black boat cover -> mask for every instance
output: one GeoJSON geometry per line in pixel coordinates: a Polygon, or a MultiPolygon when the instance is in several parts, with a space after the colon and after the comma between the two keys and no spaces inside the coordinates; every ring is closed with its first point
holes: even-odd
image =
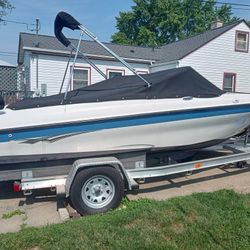
{"type": "MultiPolygon", "coordinates": [[[[120,76],[105,80],[98,83],[75,90],[68,92],[67,98],[63,103],[64,104],[86,103],[122,100],[153,99],[176,98],[180,98],[189,96],[201,98],[210,98],[217,97],[223,94],[225,92],[218,88],[190,67],[182,67],[153,73],[142,76],[153,85],[148,88],[140,78],[134,75],[132,76],[120,76]]],[[[9,105],[8,108],[15,110],[60,105],[64,97],[64,94],[52,95],[54,96],[32,98],[20,101],[14,104],[9,105]]]]}
{"type": "Polygon", "coordinates": [[[0,110],[4,108],[5,104],[4,100],[2,96],[0,96],[0,110]]]}

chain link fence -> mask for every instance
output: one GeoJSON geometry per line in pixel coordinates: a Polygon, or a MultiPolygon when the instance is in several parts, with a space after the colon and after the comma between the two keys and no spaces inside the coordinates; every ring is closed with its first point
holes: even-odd
{"type": "Polygon", "coordinates": [[[9,104],[17,102],[17,101],[25,98],[32,97],[33,92],[26,90],[24,81],[24,72],[21,67],[4,66],[0,66],[0,94],[3,98],[5,102],[5,104],[9,104]]]}
{"type": "Polygon", "coordinates": [[[7,66],[0,66],[0,89],[4,89],[10,91],[16,91],[17,89],[17,67],[7,66]]]}

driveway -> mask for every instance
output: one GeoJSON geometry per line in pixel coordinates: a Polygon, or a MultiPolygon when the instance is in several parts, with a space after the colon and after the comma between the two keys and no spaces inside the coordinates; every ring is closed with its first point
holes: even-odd
{"type": "Polygon", "coordinates": [[[56,195],[46,190],[47,192],[42,191],[36,192],[30,196],[25,196],[21,193],[12,193],[12,182],[2,182],[0,185],[0,233],[20,231],[19,230],[24,227],[39,227],[44,226],[48,224],[60,223],[62,220],[57,211],[57,200],[56,195]]]}
{"type": "MultiPolygon", "coordinates": [[[[226,166],[202,171],[191,174],[181,174],[162,179],[155,179],[154,182],[150,181],[140,185],[140,191],[136,194],[129,194],[128,197],[131,200],[142,198],[150,198],[158,200],[166,199],[178,196],[188,195],[197,192],[209,192],[221,189],[232,189],[238,192],[246,193],[250,193],[250,168],[249,164],[246,168],[241,169],[230,166],[226,166]]],[[[59,204],[56,195],[47,190],[34,192],[31,196],[23,196],[22,193],[12,193],[12,186],[10,182],[2,182],[0,185],[0,233],[13,232],[18,231],[24,227],[41,227],[50,224],[63,222],[67,216],[65,217],[60,216],[57,210],[59,204]]]]}
{"type": "Polygon", "coordinates": [[[161,200],[168,199],[173,197],[180,196],[189,195],[196,192],[211,192],[216,191],[222,189],[232,189],[237,192],[244,193],[250,193],[250,165],[248,165],[242,169],[231,166],[225,166],[217,168],[210,169],[198,172],[194,172],[193,174],[186,174],[176,175],[171,178],[160,178],[146,182],[140,185],[140,189],[137,195],[132,194],[127,197],[131,200],[142,198],[148,198],[152,199],[161,200]]]}

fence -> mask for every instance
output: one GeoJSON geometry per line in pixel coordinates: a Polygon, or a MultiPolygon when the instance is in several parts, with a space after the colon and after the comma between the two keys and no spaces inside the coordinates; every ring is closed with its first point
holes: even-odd
{"type": "Polygon", "coordinates": [[[0,66],[0,90],[11,91],[15,91],[17,90],[18,74],[18,69],[17,67],[7,66],[0,66]]]}
{"type": "Polygon", "coordinates": [[[5,102],[5,104],[11,104],[17,102],[17,101],[28,97],[32,97],[33,92],[29,91],[25,91],[26,88],[24,82],[24,75],[22,69],[23,68],[8,66],[0,66],[0,94],[3,98],[5,102]]]}

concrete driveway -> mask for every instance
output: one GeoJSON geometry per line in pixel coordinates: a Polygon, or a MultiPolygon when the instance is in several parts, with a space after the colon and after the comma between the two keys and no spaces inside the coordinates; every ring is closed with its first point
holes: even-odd
{"type": "Polygon", "coordinates": [[[57,200],[56,195],[46,190],[47,192],[42,191],[36,192],[30,196],[23,196],[22,193],[12,193],[12,182],[2,182],[0,185],[0,233],[11,232],[19,231],[21,228],[28,227],[39,227],[44,226],[48,224],[58,223],[63,222],[57,211],[57,200]]]}
{"type": "Polygon", "coordinates": [[[189,195],[196,192],[209,192],[216,191],[222,189],[232,189],[237,192],[244,193],[250,193],[250,165],[248,165],[242,169],[231,166],[225,166],[223,167],[210,169],[198,172],[194,172],[193,174],[184,174],[172,176],[172,178],[160,178],[146,182],[140,185],[140,189],[137,195],[130,194],[128,197],[131,200],[142,198],[147,198],[159,200],[162,200],[174,197],[179,196],[189,195]]]}

